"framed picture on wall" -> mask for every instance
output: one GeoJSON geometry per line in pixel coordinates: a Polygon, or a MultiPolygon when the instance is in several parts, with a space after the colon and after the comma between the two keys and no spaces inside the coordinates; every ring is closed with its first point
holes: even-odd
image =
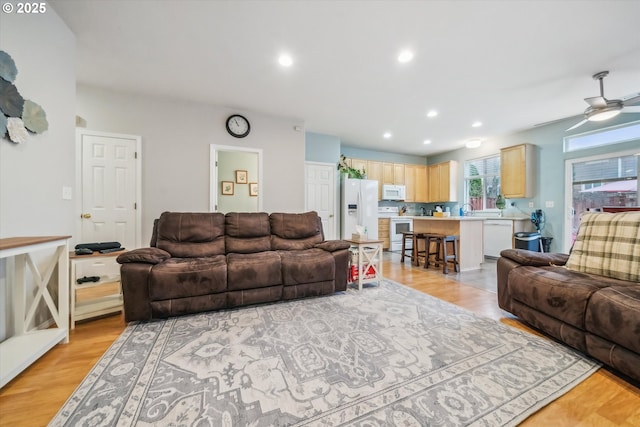
{"type": "Polygon", "coordinates": [[[230,181],[223,181],[221,182],[222,188],[221,194],[224,195],[233,195],[234,193],[234,183],[230,181]]]}
{"type": "Polygon", "coordinates": [[[236,175],[236,183],[241,184],[247,184],[248,182],[248,175],[246,170],[237,170],[235,171],[236,175]]]}
{"type": "Polygon", "coordinates": [[[249,195],[252,196],[258,196],[258,183],[256,182],[252,182],[250,183],[249,184],[249,195]]]}

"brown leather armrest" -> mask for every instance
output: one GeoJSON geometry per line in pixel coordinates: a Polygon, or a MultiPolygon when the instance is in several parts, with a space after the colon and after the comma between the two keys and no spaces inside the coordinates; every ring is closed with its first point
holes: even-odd
{"type": "Polygon", "coordinates": [[[171,257],[171,254],[159,248],[152,247],[150,248],[144,248],[136,249],[123,253],[116,258],[116,261],[121,264],[130,263],[137,263],[158,264],[171,257]]]}
{"type": "Polygon", "coordinates": [[[524,266],[532,266],[539,267],[555,265],[556,266],[563,266],[567,261],[570,255],[562,253],[544,253],[520,249],[506,249],[501,251],[500,256],[510,259],[524,266]]]}
{"type": "Polygon", "coordinates": [[[327,240],[329,241],[324,241],[313,246],[316,248],[322,249],[329,252],[334,252],[338,250],[348,249],[351,245],[347,242],[343,240],[327,240]]]}

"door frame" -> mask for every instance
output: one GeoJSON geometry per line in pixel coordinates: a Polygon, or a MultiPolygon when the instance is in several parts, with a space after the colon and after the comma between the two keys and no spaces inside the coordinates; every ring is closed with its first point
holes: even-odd
{"type": "Polygon", "coordinates": [[[76,159],[75,164],[76,168],[75,175],[76,201],[75,230],[74,239],[80,239],[82,232],[82,220],[81,218],[83,202],[82,197],[82,135],[91,135],[101,137],[130,139],[136,141],[135,153],[136,175],[135,179],[136,191],[135,201],[136,205],[136,217],[135,244],[136,248],[141,247],[142,237],[142,184],[142,163],[141,136],[128,134],[123,134],[89,130],[84,128],[76,128],[76,159]]]}
{"type": "Polygon", "coordinates": [[[333,210],[332,214],[334,219],[334,226],[333,235],[337,238],[339,237],[340,233],[339,233],[341,225],[340,222],[341,220],[338,214],[338,211],[340,203],[340,183],[338,178],[338,174],[335,163],[322,162],[310,161],[305,161],[305,207],[305,211],[309,211],[309,207],[307,203],[308,198],[306,193],[307,185],[307,171],[306,169],[307,165],[311,165],[324,166],[330,167],[334,169],[333,178],[333,185],[334,197],[333,210]]]}
{"type": "Polygon", "coordinates": [[[209,193],[209,212],[217,212],[218,198],[219,194],[218,179],[217,154],[219,151],[244,152],[253,152],[258,154],[258,212],[263,212],[263,196],[262,198],[264,184],[263,175],[263,150],[258,148],[244,147],[210,144],[210,170],[209,193]]]}

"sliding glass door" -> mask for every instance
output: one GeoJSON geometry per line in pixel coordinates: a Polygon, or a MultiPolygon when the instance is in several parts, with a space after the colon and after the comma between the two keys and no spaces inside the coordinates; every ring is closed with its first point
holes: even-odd
{"type": "Polygon", "coordinates": [[[632,152],[614,153],[597,156],[566,160],[566,192],[568,211],[565,227],[564,250],[568,252],[575,238],[582,213],[591,210],[598,210],[604,206],[638,206],[638,172],[640,160],[637,150],[632,152]]]}

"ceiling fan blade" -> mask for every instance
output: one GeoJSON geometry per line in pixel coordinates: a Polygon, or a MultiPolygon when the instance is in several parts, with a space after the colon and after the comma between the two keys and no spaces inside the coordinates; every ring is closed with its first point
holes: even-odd
{"type": "Polygon", "coordinates": [[[624,106],[627,106],[635,104],[636,102],[640,102],[640,93],[635,93],[624,97],[621,99],[623,103],[624,106]]]}
{"type": "Polygon", "coordinates": [[[622,111],[622,113],[640,113],[640,106],[626,106],[622,111]]]}
{"type": "Polygon", "coordinates": [[[606,100],[603,96],[600,96],[596,97],[592,97],[583,99],[594,109],[603,108],[607,106],[606,100]]]}
{"type": "Polygon", "coordinates": [[[588,121],[585,119],[569,128],[565,131],[569,131],[574,129],[586,123],[588,121]]]}

